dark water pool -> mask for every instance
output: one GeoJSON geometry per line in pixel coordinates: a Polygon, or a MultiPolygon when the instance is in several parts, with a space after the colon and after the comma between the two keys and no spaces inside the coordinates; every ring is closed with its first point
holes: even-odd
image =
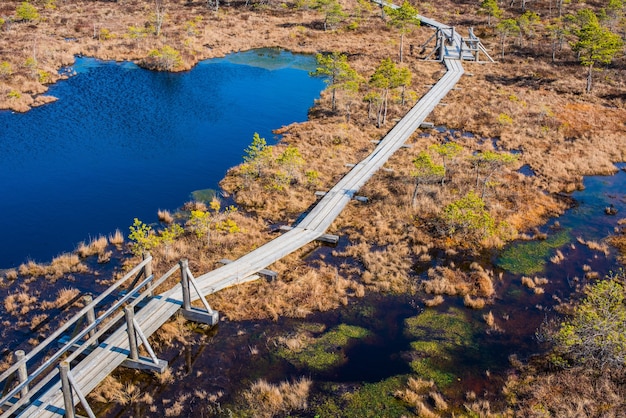
{"type": "Polygon", "coordinates": [[[175,209],[189,199],[192,191],[215,187],[228,169],[241,161],[244,148],[250,143],[254,132],[258,132],[270,142],[274,142],[272,130],[293,122],[306,120],[308,110],[324,86],[323,80],[307,75],[315,66],[315,57],[296,55],[284,51],[267,49],[240,53],[202,62],[188,72],[174,74],[150,72],[130,63],[104,62],[89,58],[77,58],[73,68],[78,75],[50,87],[49,94],[59,98],[57,102],[20,114],[4,111],[0,113],[0,268],[8,268],[30,259],[45,261],[62,252],[71,251],[79,241],[114,232],[117,227],[125,234],[136,216],[146,222],[155,221],[157,209],[175,209]]]}

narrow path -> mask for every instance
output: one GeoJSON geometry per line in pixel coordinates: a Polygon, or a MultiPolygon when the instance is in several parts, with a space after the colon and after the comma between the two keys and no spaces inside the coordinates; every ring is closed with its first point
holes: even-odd
{"type": "MultiPolygon", "coordinates": [[[[282,258],[320,237],[342,211],[356,193],[391,156],[400,149],[440,101],[458,82],[464,71],[460,61],[443,57],[447,72],[395,126],[368,156],[353,168],[328,192],[302,221],[293,229],[235,261],[222,267],[202,275],[196,279],[203,294],[207,295],[239,283],[282,258]]],[[[125,326],[116,331],[83,360],[72,368],[72,373],[83,394],[89,393],[108,375],[128,358],[129,352],[127,332],[125,326]]],[[[135,318],[146,336],[150,336],[177,312],[182,304],[181,289],[179,285],[153,298],[145,307],[136,313],[135,318]]],[[[56,382],[19,415],[26,417],[57,417],[65,414],[60,382],[56,382]]],[[[447,27],[429,19],[419,17],[430,26],[447,27]]]]}

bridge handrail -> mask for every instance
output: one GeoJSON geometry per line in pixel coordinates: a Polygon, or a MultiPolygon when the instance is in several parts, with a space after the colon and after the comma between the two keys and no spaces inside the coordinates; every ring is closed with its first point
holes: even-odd
{"type": "MultiPolygon", "coordinates": [[[[138,278],[145,272],[145,268],[152,261],[152,257],[148,256],[140,263],[128,272],[125,276],[110,287],[82,309],[55,332],[8,369],[0,375],[0,382],[4,382],[36,356],[55,342],[66,331],[80,320],[90,311],[94,309],[97,305],[131,278],[138,278]]],[[[27,378],[7,393],[0,401],[0,407],[4,406],[18,393],[39,376],[64,354],[73,348],[74,344],[97,327],[124,303],[135,296],[141,288],[153,281],[154,276],[150,275],[131,291],[118,301],[95,321],[75,336],[33,372],[28,374],[27,378]]],[[[92,343],[121,318],[116,318],[110,322],[108,326],[102,328],[89,338],[88,343],[83,345],[72,354],[70,361],[81,353],[92,343]]],[[[54,376],[55,372],[51,372],[49,377],[45,378],[28,392],[34,393],[41,388],[54,376]]],[[[31,397],[27,395],[23,397],[8,411],[13,410],[31,397]]],[[[134,306],[141,300],[148,296],[146,292],[133,301],[134,306]]],[[[160,278],[158,284],[154,283],[151,287],[156,287],[169,276],[160,278]]]]}
{"type": "MultiPolygon", "coordinates": [[[[82,338],[87,335],[118,309],[126,302],[133,298],[133,301],[127,305],[135,308],[141,301],[151,295],[151,290],[159,286],[178,270],[180,269],[180,265],[176,264],[160,278],[156,282],[152,282],[155,276],[151,275],[142,281],[113,305],[92,324],[83,330],[68,342],[52,357],[43,364],[34,372],[28,376],[28,379],[18,385],[0,401],[0,406],[5,404],[24,387],[45,371],[62,355],[67,352],[82,338]],[[144,291],[135,297],[141,288],[149,284],[150,288],[144,291]]],[[[100,336],[108,331],[119,321],[124,317],[124,312],[119,312],[114,317],[107,321],[105,326],[92,335],[70,354],[64,361],[69,363],[75,359],[94,343],[95,343],[100,336]]],[[[29,391],[27,395],[11,406],[11,408],[3,412],[0,417],[8,417],[20,407],[30,400],[31,395],[42,389],[47,384],[59,373],[58,368],[55,367],[29,391]]],[[[143,268],[144,264],[149,259],[146,259],[127,274],[124,278],[120,280],[122,283],[132,276],[134,271],[136,273],[138,268],[143,268]]],[[[108,289],[119,287],[119,283],[108,289]]]]}

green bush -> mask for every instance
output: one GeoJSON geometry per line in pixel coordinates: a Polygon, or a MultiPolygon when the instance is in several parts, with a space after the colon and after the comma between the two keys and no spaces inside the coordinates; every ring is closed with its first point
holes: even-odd
{"type": "Polygon", "coordinates": [[[0,78],[6,78],[12,75],[13,71],[11,64],[7,61],[2,61],[4,62],[0,62],[0,78]]]}
{"type": "Polygon", "coordinates": [[[16,16],[18,20],[31,21],[39,19],[39,14],[35,6],[27,2],[22,2],[16,9],[16,16]]]}
{"type": "Polygon", "coordinates": [[[179,51],[165,44],[161,49],[155,49],[151,50],[143,62],[144,66],[150,69],[161,71],[170,71],[182,64],[182,59],[179,51]]]}
{"type": "Polygon", "coordinates": [[[587,288],[585,296],[576,307],[572,316],[562,323],[555,336],[556,348],[556,354],[553,358],[557,360],[557,364],[566,364],[563,360],[568,360],[575,364],[580,364],[602,370],[608,369],[621,370],[626,367],[626,310],[624,286],[618,280],[624,281],[624,274],[622,270],[619,275],[614,275],[587,288]]]}

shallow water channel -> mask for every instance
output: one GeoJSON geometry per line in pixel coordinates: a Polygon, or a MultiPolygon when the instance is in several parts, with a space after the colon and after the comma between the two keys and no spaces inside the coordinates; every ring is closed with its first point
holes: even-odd
{"type": "MultiPolygon", "coordinates": [[[[462,412],[469,392],[489,401],[495,409],[505,405],[501,390],[507,373],[511,369],[510,356],[515,355],[523,361],[544,349],[534,336],[542,321],[557,315],[553,308],[558,301],[569,299],[577,286],[586,283],[586,273],[593,272],[600,277],[617,268],[614,249],[598,250],[580,242],[595,241],[599,243],[618,228],[617,221],[626,215],[626,172],[620,170],[615,176],[586,177],[584,190],[571,193],[576,204],[564,214],[545,225],[541,230],[547,234],[546,240],[516,241],[498,253],[487,254],[479,260],[485,268],[492,268],[503,277],[496,284],[496,299],[480,311],[464,308],[461,298],[449,298],[437,308],[424,308],[420,295],[369,295],[361,299],[351,299],[347,307],[301,319],[282,318],[277,321],[223,322],[216,328],[209,331],[196,330],[194,343],[185,347],[181,345],[162,354],[171,364],[173,379],[164,384],[145,374],[118,370],[118,377],[129,387],[137,387],[141,393],[150,395],[126,406],[98,404],[99,413],[105,416],[149,416],[175,413],[184,416],[227,416],[234,411],[234,416],[255,416],[242,408],[242,393],[260,378],[275,383],[304,376],[313,381],[307,412],[292,411],[288,416],[381,417],[415,416],[415,411],[395,397],[394,392],[405,389],[408,376],[433,379],[451,408],[444,416],[454,411],[462,412]],[[542,294],[522,285],[521,277],[525,275],[549,278],[542,294]],[[293,352],[284,348],[285,339],[296,339],[303,335],[307,336],[303,346],[293,352]],[[531,257],[521,266],[534,265],[531,273],[520,273],[506,259],[516,260],[531,257]],[[491,310],[496,326],[489,329],[482,316],[491,310]],[[611,205],[618,210],[617,216],[606,215],[604,209],[611,205]],[[551,261],[557,250],[564,254],[560,262],[551,261]]],[[[434,257],[431,266],[473,261],[441,257],[434,257]]],[[[323,251],[327,261],[331,253],[327,247],[319,247],[307,255],[310,260],[323,251]]],[[[415,276],[423,276],[428,266],[420,266],[415,276]]]]}
{"type": "Polygon", "coordinates": [[[294,54],[276,49],[264,49],[234,54],[201,62],[190,71],[181,73],[160,73],[144,70],[129,62],[104,62],[89,58],[77,58],[73,66],[63,72],[76,72],[75,76],[51,86],[47,94],[57,97],[58,101],[21,114],[0,110],[0,248],[0,269],[14,267],[29,259],[44,263],[60,253],[72,251],[78,242],[114,232],[116,228],[126,234],[135,217],[147,223],[155,222],[158,209],[174,210],[190,199],[192,191],[215,188],[229,168],[241,163],[243,152],[256,131],[270,143],[274,142],[272,130],[291,123],[306,120],[309,109],[324,87],[323,79],[310,77],[308,72],[315,69],[315,57],[294,54]]]}

